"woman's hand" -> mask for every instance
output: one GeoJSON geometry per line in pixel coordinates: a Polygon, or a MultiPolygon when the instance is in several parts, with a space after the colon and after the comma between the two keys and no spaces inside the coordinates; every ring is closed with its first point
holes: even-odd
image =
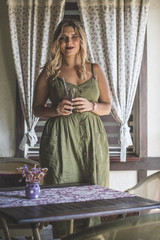
{"type": "Polygon", "coordinates": [[[93,102],[89,102],[87,99],[80,97],[76,97],[78,98],[74,98],[72,99],[72,103],[73,109],[74,109],[78,112],[83,112],[92,111],[94,106],[93,102]]]}
{"type": "Polygon", "coordinates": [[[62,115],[66,116],[64,115],[68,115],[72,114],[73,106],[72,108],[72,103],[71,102],[67,100],[63,100],[63,101],[59,103],[56,109],[57,113],[58,116],[62,115]]]}

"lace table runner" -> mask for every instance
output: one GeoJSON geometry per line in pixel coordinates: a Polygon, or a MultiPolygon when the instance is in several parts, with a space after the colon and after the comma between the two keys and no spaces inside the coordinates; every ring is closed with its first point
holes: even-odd
{"type": "Polygon", "coordinates": [[[0,208],[14,207],[27,206],[33,206],[49,204],[65,203],[70,202],[79,202],[95,200],[109,199],[120,198],[130,197],[134,197],[134,196],[124,192],[122,192],[115,190],[106,188],[96,185],[90,185],[88,186],[78,186],[58,188],[51,188],[41,189],[41,193],[39,198],[37,199],[26,199],[25,194],[25,190],[11,191],[1,191],[0,194],[0,208]]]}

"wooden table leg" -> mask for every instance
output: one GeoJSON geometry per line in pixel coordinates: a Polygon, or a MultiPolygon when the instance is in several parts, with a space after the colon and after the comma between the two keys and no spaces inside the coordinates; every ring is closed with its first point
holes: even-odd
{"type": "Polygon", "coordinates": [[[4,230],[4,235],[6,240],[11,240],[11,238],[8,227],[7,222],[4,218],[0,217],[0,221],[2,226],[3,232],[4,230]]]}
{"type": "Polygon", "coordinates": [[[68,234],[73,234],[74,228],[74,219],[71,219],[69,222],[68,230],[68,234]]]}
{"type": "Polygon", "coordinates": [[[32,230],[34,238],[34,240],[41,240],[40,234],[39,225],[37,224],[32,224],[31,227],[32,225],[32,230]]]}

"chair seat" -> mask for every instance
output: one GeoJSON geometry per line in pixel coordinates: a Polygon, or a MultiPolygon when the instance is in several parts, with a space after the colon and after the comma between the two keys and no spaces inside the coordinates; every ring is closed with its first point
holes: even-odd
{"type": "Polygon", "coordinates": [[[148,214],[140,216],[135,216],[119,219],[103,224],[88,228],[78,233],[73,234],[61,239],[62,240],[96,240],[100,239],[107,240],[153,240],[159,240],[160,232],[160,214],[155,213],[157,214],[148,214]]]}

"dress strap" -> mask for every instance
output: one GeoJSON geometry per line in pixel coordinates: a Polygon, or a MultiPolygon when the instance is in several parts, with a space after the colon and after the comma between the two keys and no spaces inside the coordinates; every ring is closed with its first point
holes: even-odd
{"type": "Polygon", "coordinates": [[[94,72],[93,69],[93,63],[91,63],[91,69],[92,77],[95,78],[94,72]]]}

